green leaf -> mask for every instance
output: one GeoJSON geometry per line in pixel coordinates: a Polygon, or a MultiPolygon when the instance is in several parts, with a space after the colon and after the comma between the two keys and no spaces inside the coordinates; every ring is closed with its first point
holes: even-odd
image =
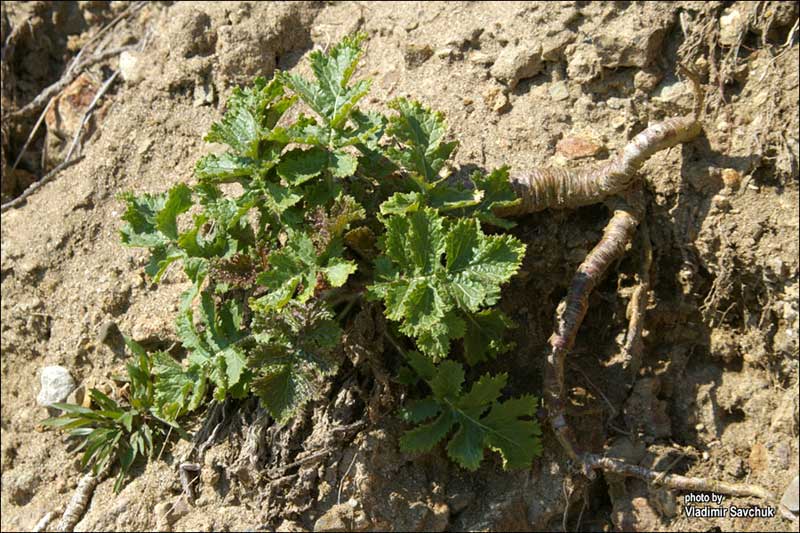
{"type": "Polygon", "coordinates": [[[427,202],[429,206],[435,208],[441,213],[477,205],[482,195],[482,192],[474,189],[468,189],[462,186],[453,186],[443,181],[435,186],[429,193],[427,202]]]}
{"type": "Polygon", "coordinates": [[[264,190],[265,194],[264,197],[266,204],[272,211],[278,215],[282,214],[288,209],[297,204],[302,200],[302,196],[296,193],[293,189],[284,187],[273,183],[267,183],[264,190]]]}
{"type": "Polygon", "coordinates": [[[256,78],[252,87],[244,89],[235,88],[227,103],[227,110],[222,120],[214,124],[205,139],[208,142],[216,142],[228,145],[233,151],[233,155],[255,159],[259,157],[262,149],[261,142],[275,125],[280,117],[293,104],[293,99],[283,97],[284,93],[282,82],[276,78],[268,83],[262,78],[256,78]]]}
{"type": "Polygon", "coordinates": [[[500,285],[511,278],[519,268],[526,247],[515,238],[508,235],[487,237],[483,233],[476,219],[460,219],[447,236],[447,270],[452,279],[451,293],[461,307],[474,313],[483,305],[493,305],[500,298],[500,285]]]}
{"type": "Polygon", "coordinates": [[[448,311],[441,321],[436,323],[427,330],[417,331],[417,344],[425,353],[436,359],[446,358],[450,350],[450,345],[451,341],[463,337],[465,332],[465,322],[452,311],[448,311]]]}
{"type": "Polygon", "coordinates": [[[297,149],[285,153],[280,164],[276,168],[278,175],[284,179],[292,186],[297,186],[321,174],[328,164],[329,154],[324,150],[316,147],[308,150],[297,149]]]}
{"type": "Polygon", "coordinates": [[[443,115],[423,106],[417,102],[411,102],[403,98],[398,98],[388,105],[399,113],[390,118],[386,133],[395,139],[402,146],[386,148],[385,153],[394,163],[417,176],[419,184],[433,184],[439,179],[438,174],[456,147],[458,142],[444,142],[446,127],[443,115]]]}
{"type": "Polygon", "coordinates": [[[380,211],[382,215],[401,215],[418,210],[422,204],[423,198],[421,194],[416,192],[408,193],[395,193],[380,205],[380,211]]]}
{"type": "Polygon", "coordinates": [[[512,189],[509,180],[509,167],[504,166],[492,171],[488,176],[475,172],[471,177],[477,191],[481,192],[480,202],[475,206],[465,210],[464,216],[473,216],[486,223],[505,229],[512,229],[517,223],[496,216],[493,212],[494,208],[511,206],[521,202],[512,189]]]}
{"type": "Polygon", "coordinates": [[[329,310],[315,303],[303,304],[292,302],[279,313],[274,312],[264,313],[257,311],[254,321],[254,330],[261,341],[251,352],[247,365],[256,373],[251,383],[251,390],[258,396],[274,418],[282,424],[296,413],[306,402],[318,395],[321,378],[332,375],[338,367],[338,361],[333,349],[339,345],[341,330],[329,310]]]}
{"type": "Polygon", "coordinates": [[[401,436],[399,444],[402,451],[408,453],[422,453],[430,451],[433,447],[446,437],[455,422],[449,410],[441,413],[436,420],[428,424],[419,426],[406,432],[401,436]]]}
{"type": "Polygon", "coordinates": [[[164,352],[155,352],[154,357],[154,374],[156,379],[154,391],[158,415],[168,421],[173,422],[185,413],[193,411],[199,407],[206,390],[206,379],[205,374],[198,365],[191,366],[185,372],[180,364],[164,352]]]}
{"type": "Polygon", "coordinates": [[[356,104],[369,91],[370,81],[362,80],[349,87],[348,83],[361,55],[360,45],[364,38],[364,33],[346,37],[326,54],[321,51],[315,51],[310,54],[311,65],[315,78],[314,83],[294,74],[279,73],[277,77],[288,86],[332,128],[337,128],[345,121],[356,104]]]}
{"type": "Polygon", "coordinates": [[[325,275],[333,286],[341,286],[356,269],[355,263],[341,259],[341,250],[329,250],[327,254],[318,255],[312,240],[305,232],[291,232],[287,243],[280,251],[272,253],[269,258],[270,269],[257,276],[257,282],[269,289],[269,293],[254,301],[254,306],[263,311],[279,310],[294,298],[300,302],[305,302],[315,294],[318,275],[325,275]],[[295,295],[298,288],[302,289],[295,295]]]}
{"type": "Polygon", "coordinates": [[[301,302],[306,300],[312,295],[316,285],[317,263],[317,258],[313,243],[309,236],[304,233],[297,232],[291,234],[286,246],[279,251],[271,254],[269,259],[270,269],[258,276],[257,282],[268,288],[270,292],[256,301],[258,306],[264,310],[279,309],[286,305],[293,296],[297,287],[302,283],[303,289],[298,297],[301,302]]]}
{"type": "Polygon", "coordinates": [[[242,178],[248,178],[253,176],[258,169],[256,160],[249,157],[238,156],[229,152],[221,154],[210,154],[200,159],[195,166],[195,174],[199,179],[216,183],[225,183],[238,181],[242,178]]]}
{"type": "Polygon", "coordinates": [[[344,260],[340,258],[333,258],[323,270],[322,270],[332,286],[335,287],[340,287],[347,281],[348,277],[356,271],[357,266],[354,262],[344,260]]]}
{"type": "Polygon", "coordinates": [[[419,356],[409,358],[414,368],[419,367],[424,374],[423,378],[431,388],[432,396],[412,402],[405,410],[405,419],[412,422],[420,422],[438,414],[436,420],[407,431],[400,439],[401,450],[405,452],[427,452],[449,435],[453,427],[457,428],[447,444],[447,455],[465,469],[476,470],[484,458],[484,449],[488,447],[501,454],[504,469],[525,468],[530,467],[533,458],[541,453],[541,430],[533,417],[536,410],[536,399],[530,395],[499,402],[500,395],[507,382],[507,374],[493,376],[486,374],[473,384],[469,392],[463,393],[464,372],[461,364],[451,361],[444,361],[436,367],[419,356]]]}
{"type": "Polygon", "coordinates": [[[163,209],[156,213],[154,219],[156,229],[173,241],[178,238],[177,221],[177,216],[182,213],[186,212],[192,206],[191,191],[185,184],[179,184],[172,188],[168,193],[163,209]]]}
{"type": "Polygon", "coordinates": [[[353,155],[342,151],[333,151],[330,155],[328,167],[333,175],[340,178],[351,176],[356,172],[358,161],[353,155]]]}
{"type": "MultiPolygon", "coordinates": [[[[385,255],[376,262],[376,283],[368,287],[371,296],[383,299],[387,318],[401,323],[401,332],[417,339],[418,347],[426,354],[437,359],[447,356],[451,340],[463,337],[467,330],[467,324],[455,311],[469,315],[496,303],[499,298],[501,285],[510,279],[520,266],[525,246],[512,236],[484,236],[476,219],[461,219],[445,231],[443,218],[429,207],[403,215],[394,215],[383,221],[387,229],[382,245],[385,255]]],[[[495,341],[495,351],[503,347],[495,341]]]]}
{"type": "Polygon", "coordinates": [[[507,329],[514,326],[513,322],[504,314],[496,309],[489,309],[473,314],[465,314],[466,320],[466,331],[464,337],[464,352],[465,358],[470,365],[474,365],[492,358],[511,349],[515,344],[504,341],[504,334],[507,329]]]}
{"type": "Polygon", "coordinates": [[[486,443],[492,449],[500,453],[503,459],[503,466],[505,470],[528,468],[534,457],[541,455],[542,450],[541,441],[541,429],[535,420],[521,420],[523,416],[533,417],[536,411],[537,399],[529,395],[518,398],[510,399],[502,403],[494,404],[489,414],[482,421],[488,429],[486,443]]]}
{"type": "Polygon", "coordinates": [[[418,423],[435,416],[441,412],[441,409],[438,402],[432,398],[427,398],[423,399],[410,401],[401,412],[401,416],[404,421],[411,423],[418,423]]]}
{"type": "Polygon", "coordinates": [[[462,365],[453,361],[443,361],[439,366],[436,373],[433,378],[427,381],[434,395],[438,399],[445,399],[452,400],[459,396],[461,392],[461,388],[465,378],[464,371],[462,365]]]}

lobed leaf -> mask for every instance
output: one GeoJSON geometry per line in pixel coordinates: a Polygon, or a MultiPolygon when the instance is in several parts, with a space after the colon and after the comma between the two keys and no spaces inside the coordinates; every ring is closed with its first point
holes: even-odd
{"type": "Polygon", "coordinates": [[[493,376],[486,374],[473,384],[468,393],[463,391],[464,371],[460,364],[452,361],[444,361],[436,367],[417,354],[410,357],[411,366],[422,371],[421,376],[431,389],[432,395],[424,399],[412,402],[405,410],[405,420],[415,423],[437,416],[435,420],[407,431],[401,438],[400,447],[404,452],[415,453],[430,451],[434,446],[446,438],[456,428],[447,445],[447,455],[465,469],[476,470],[484,458],[484,449],[488,447],[502,455],[504,470],[530,467],[533,458],[541,453],[541,430],[533,417],[536,411],[536,399],[530,395],[501,402],[497,401],[508,379],[506,373],[493,376]]]}
{"type": "MultiPolygon", "coordinates": [[[[390,216],[384,223],[387,229],[382,245],[385,255],[376,263],[376,283],[368,287],[371,295],[383,299],[387,318],[401,323],[401,332],[417,339],[419,348],[428,355],[435,358],[446,357],[451,340],[461,338],[475,325],[489,325],[483,317],[466,322],[462,317],[477,313],[487,306],[494,305],[499,298],[501,285],[510,279],[520,266],[525,246],[512,236],[485,236],[476,219],[460,219],[446,231],[443,219],[431,207],[405,214],[390,216]]],[[[483,334],[478,330],[470,333],[470,357],[474,360],[482,358],[477,352],[502,351],[502,341],[495,336],[483,334]]]]}

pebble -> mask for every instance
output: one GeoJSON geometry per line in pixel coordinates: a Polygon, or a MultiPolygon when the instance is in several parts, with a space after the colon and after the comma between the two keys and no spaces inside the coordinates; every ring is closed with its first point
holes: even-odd
{"type": "Polygon", "coordinates": [[[565,81],[559,81],[549,86],[548,93],[551,98],[556,101],[561,101],[569,98],[569,91],[565,81]]]}
{"type": "Polygon", "coordinates": [[[599,76],[602,70],[601,60],[595,47],[591,45],[581,43],[569,45],[566,49],[566,54],[568,58],[567,67],[567,75],[570,80],[582,85],[590,82],[599,76]]]}
{"type": "Polygon", "coordinates": [[[744,28],[745,22],[741,14],[738,10],[735,9],[728,11],[720,17],[720,24],[719,43],[725,46],[734,46],[737,42],[744,28]]]}
{"type": "Polygon", "coordinates": [[[199,107],[205,105],[212,105],[215,97],[215,89],[213,83],[205,81],[195,83],[193,94],[193,107],[199,107]]]}
{"type": "Polygon", "coordinates": [[[503,90],[499,85],[492,85],[483,92],[483,99],[486,105],[495,112],[499,114],[505,112],[510,108],[507,94],[503,90]]]}
{"type": "Polygon", "coordinates": [[[643,70],[639,70],[634,76],[634,87],[639,90],[645,93],[648,93],[656,87],[661,80],[661,75],[655,72],[651,72],[643,70]]]}
{"type": "Polygon", "coordinates": [[[141,80],[142,78],[141,69],[139,65],[138,55],[135,52],[125,51],[119,55],[119,69],[121,77],[126,81],[133,83],[141,80]]]}
{"type": "Polygon", "coordinates": [[[568,159],[573,160],[582,158],[593,157],[599,153],[603,148],[602,144],[597,143],[590,139],[578,136],[570,136],[559,140],[556,146],[556,152],[568,159]]]}
{"type": "Polygon", "coordinates": [[[495,60],[491,56],[485,53],[478,51],[473,51],[468,57],[469,62],[479,65],[483,65],[483,66],[492,64],[495,60]]]}
{"type": "Polygon", "coordinates": [[[407,68],[416,68],[420,66],[431,57],[434,53],[433,49],[428,44],[421,44],[407,44],[404,50],[404,58],[407,68]]]}
{"type": "Polygon", "coordinates": [[[794,513],[798,513],[800,510],[799,498],[800,492],[800,476],[795,476],[793,480],[789,484],[786,489],[781,500],[781,504],[794,513]]]}
{"type": "Polygon", "coordinates": [[[532,77],[539,73],[542,70],[543,64],[541,56],[541,45],[528,42],[524,42],[516,46],[508,46],[501,51],[491,69],[490,74],[499,81],[506,84],[510,90],[514,89],[520,80],[532,77]]]}
{"type": "Polygon", "coordinates": [[[725,186],[733,190],[737,190],[741,183],[741,174],[734,169],[728,168],[722,169],[721,176],[722,180],[725,186]]]}
{"type": "Polygon", "coordinates": [[[66,368],[59,366],[49,366],[43,368],[41,375],[41,389],[37,397],[37,404],[44,407],[49,407],[55,403],[63,402],[76,387],[75,383],[69,372],[66,368]]]}

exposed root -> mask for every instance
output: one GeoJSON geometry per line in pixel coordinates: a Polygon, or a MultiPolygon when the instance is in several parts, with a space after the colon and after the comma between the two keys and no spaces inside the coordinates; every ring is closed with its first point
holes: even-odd
{"type": "Polygon", "coordinates": [[[663,486],[674,490],[691,491],[703,491],[742,497],[754,497],[761,498],[769,502],[777,502],[775,496],[769,491],[757,485],[721,482],[704,478],[690,477],[654,471],[638,465],[631,465],[619,460],[592,454],[587,454],[581,459],[586,468],[608,472],[622,476],[638,478],[658,486],[663,486]]]}
{"type": "MultiPolygon", "coordinates": [[[[564,363],[587,311],[590,294],[612,264],[624,254],[644,213],[643,198],[640,189],[626,195],[626,201],[616,197],[610,204],[614,213],[600,241],[587,256],[576,272],[567,295],[558,307],[555,332],[550,338],[550,349],[546,359],[543,392],[545,405],[550,423],[559,442],[587,479],[593,479],[596,470],[637,478],[676,490],[709,491],[735,496],[752,496],[775,502],[774,495],[758,485],[735,484],[652,471],[644,467],[582,451],[578,445],[573,432],[567,423],[564,393],[564,363]]],[[[510,178],[512,185],[521,201],[520,205],[497,210],[496,214],[503,216],[523,215],[550,208],[573,208],[595,203],[632,189],[636,172],[648,158],[657,152],[694,138],[701,132],[700,118],[704,110],[702,86],[697,75],[682,66],[681,71],[691,80],[696,98],[692,116],[672,118],[648,127],[631,140],[619,155],[600,167],[575,171],[560,169],[539,169],[529,174],[510,178]]],[[[627,367],[637,371],[641,358],[641,322],[649,286],[649,270],[652,262],[649,235],[645,235],[644,261],[639,276],[639,285],[634,292],[628,309],[629,327],[623,352],[627,367]]]]}
{"type": "Polygon", "coordinates": [[[45,531],[47,527],[53,519],[58,514],[54,511],[49,511],[37,522],[32,531],[35,533],[45,531]]]}
{"type": "MultiPolygon", "coordinates": [[[[551,348],[546,359],[544,381],[544,398],[550,421],[557,438],[573,460],[580,464],[580,453],[572,431],[566,421],[564,399],[564,360],[573,346],[577,332],[587,311],[589,296],[610,265],[624,254],[626,247],[631,240],[642,212],[620,200],[617,204],[613,217],[606,227],[602,238],[579,267],[567,295],[558,308],[556,329],[550,340],[551,348]]],[[[590,469],[585,469],[584,474],[591,478],[592,474],[590,469]]]]}
{"type": "Polygon", "coordinates": [[[97,475],[90,473],[85,474],[81,479],[59,522],[56,527],[56,531],[65,532],[72,532],[77,524],[83,517],[91,501],[95,489],[98,484],[105,476],[108,471],[104,471],[97,475]]]}
{"type": "Polygon", "coordinates": [[[643,261],[637,274],[638,283],[631,296],[627,309],[628,327],[624,345],[621,352],[623,367],[630,371],[631,375],[636,376],[641,365],[643,346],[642,336],[643,328],[643,316],[647,304],[650,287],[650,271],[652,264],[652,248],[648,229],[645,222],[642,222],[640,233],[643,245],[643,261]]]}
{"type": "Polygon", "coordinates": [[[632,186],[638,169],[655,153],[692,139],[701,132],[700,122],[693,116],[671,118],[647,128],[632,139],[618,156],[599,167],[579,170],[548,168],[537,169],[527,174],[511,176],[511,185],[522,202],[518,205],[495,209],[498,216],[519,216],[551,208],[556,209],[574,208],[597,203],[611,196],[624,192],[632,186]]]}
{"type": "Polygon", "coordinates": [[[693,113],[687,116],[671,118],[650,126],[633,138],[618,155],[599,167],[575,170],[552,168],[536,169],[529,173],[510,176],[510,182],[518,197],[522,200],[518,205],[495,208],[497,216],[519,216],[549,209],[568,209],[594,204],[630,189],[636,179],[636,172],[654,153],[688,141],[699,135],[702,129],[700,119],[704,106],[704,95],[698,75],[680,65],[680,70],[691,80],[695,98],[693,113]]]}

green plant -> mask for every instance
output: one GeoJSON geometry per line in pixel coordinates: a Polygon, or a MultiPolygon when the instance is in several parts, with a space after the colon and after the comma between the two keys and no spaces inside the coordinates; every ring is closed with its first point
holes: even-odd
{"type": "MultiPolygon", "coordinates": [[[[343,360],[342,339],[365,300],[381,301],[395,332],[384,332],[413,353],[412,368],[419,370],[424,356],[430,365],[455,355],[454,344],[461,344],[469,365],[487,361],[512,348],[503,335],[512,322],[496,308],[501,286],[517,272],[526,247],[511,235],[485,235],[484,224],[510,229],[514,223],[495,216],[494,209],[518,203],[508,183],[508,169],[473,174],[470,183],[454,184],[446,169],[458,143],[447,140],[443,115],[402,98],[390,102],[391,116],[359,110],[358,105],[370,88],[369,80],[351,81],[361,54],[362,34],[345,38],[327,54],[316,51],[310,57],[314,80],[278,71],[271,81],[258,77],[250,88],[233,90],[223,119],[213,125],[205,140],[227,146],[224,152],[207,155],[196,163],[196,185],[179,184],[163,194],[123,195],[127,205],[121,237],[125,245],[150,249],[147,273],[158,283],[172,263],[180,262],[192,286],[183,294],[175,330],[188,355],[182,364],[163,353],[153,355],[155,413],[170,423],[199,408],[209,392],[218,400],[255,394],[276,420],[283,424],[320,391],[322,380],[334,374],[343,360]],[[301,103],[314,115],[286,113],[301,103]]],[[[498,403],[506,376],[484,376],[466,395],[459,391],[465,376],[461,365],[445,360],[437,368],[440,378],[457,380],[452,391],[440,395],[428,373],[419,374],[434,390],[433,401],[451,424],[439,426],[439,440],[455,425],[460,425],[448,448],[450,457],[466,468],[477,468],[486,446],[501,452],[506,467],[525,467],[538,451],[538,426],[532,417],[536,403],[532,396],[498,403]]],[[[424,427],[411,431],[401,443],[409,452],[430,449],[415,440],[427,431],[424,427]]],[[[412,407],[411,422],[425,419],[412,407]]]]}
{"type": "Polygon", "coordinates": [[[152,377],[152,359],[140,345],[127,338],[126,343],[136,357],[136,364],[127,364],[129,405],[121,405],[98,390],[93,388],[88,391],[92,404],[96,405],[97,409],[66,403],[57,403],[52,406],[64,412],[61,416],[47,419],[42,424],[68,431],[69,435],[83,440],[76,450],[83,450],[82,466],[91,466],[95,476],[113,463],[119,463],[119,472],[113,489],[118,493],[130,468],[139,457],[152,457],[154,450],[164,440],[170,425],[159,417],[155,408],[155,389],[152,377]]]}

